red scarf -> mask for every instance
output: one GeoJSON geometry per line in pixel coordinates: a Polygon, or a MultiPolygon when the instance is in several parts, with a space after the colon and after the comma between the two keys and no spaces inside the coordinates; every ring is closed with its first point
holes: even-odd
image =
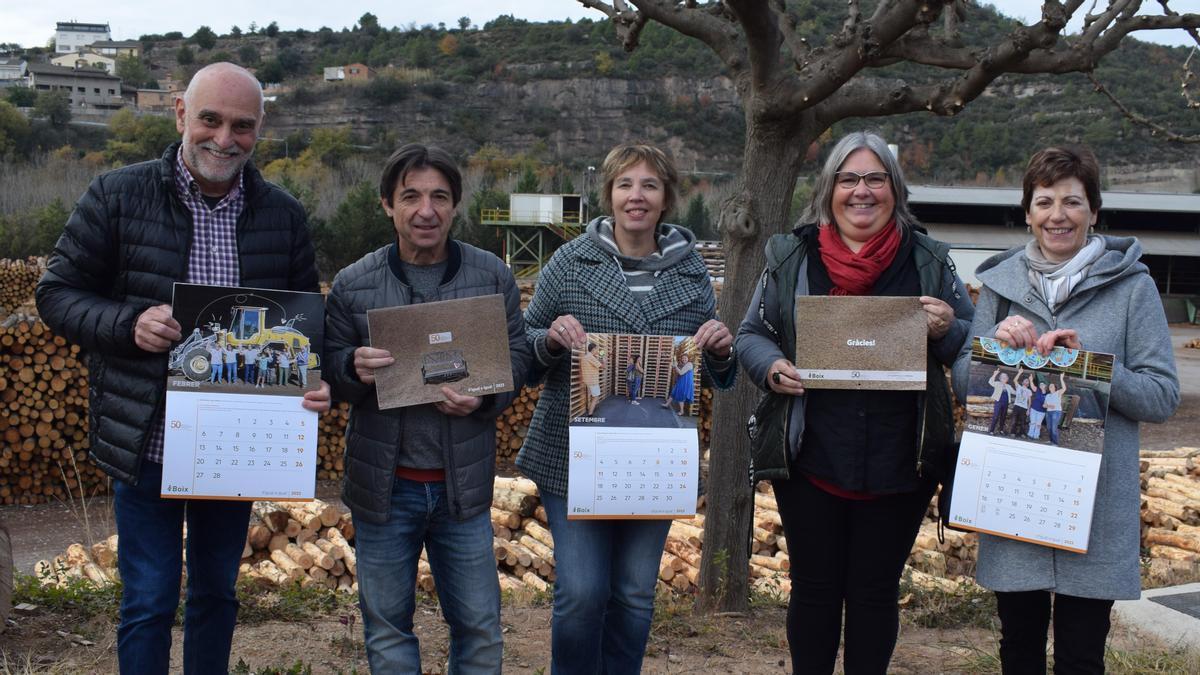
{"type": "Polygon", "coordinates": [[[864,244],[857,253],[851,250],[842,239],[834,225],[826,224],[819,227],[819,239],[821,259],[833,283],[830,295],[839,296],[852,295],[857,296],[866,295],[870,292],[879,276],[889,267],[900,247],[902,236],[893,219],[879,232],[864,244]]]}

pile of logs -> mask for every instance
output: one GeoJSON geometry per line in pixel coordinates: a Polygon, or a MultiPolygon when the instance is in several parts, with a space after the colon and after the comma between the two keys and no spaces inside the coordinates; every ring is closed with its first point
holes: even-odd
{"type": "Polygon", "coordinates": [[[345,402],[339,402],[320,417],[317,449],[318,463],[317,474],[317,480],[336,480],[342,477],[344,469],[345,431],[347,426],[350,412],[350,405],[345,402]]]}
{"type": "MultiPolygon", "coordinates": [[[[357,591],[353,525],[349,514],[319,500],[306,503],[254,502],[239,575],[267,588],[299,583],[302,587],[317,585],[345,592],[357,591]]],[[[534,483],[526,479],[498,477],[495,481],[491,514],[498,579],[502,589],[511,592],[548,592],[556,577],[553,539],[534,483]]],[[[774,495],[767,483],[761,483],[755,495],[752,553],[748,572],[756,590],[782,598],[790,592],[788,547],[774,495]]],[[[945,580],[970,573],[974,554],[974,536],[948,531],[945,543],[938,543],[930,522],[925,524],[910,559],[912,577],[924,584],[951,587],[958,582],[945,580]]],[[[672,521],[659,566],[659,586],[664,592],[695,593],[703,549],[705,516],[700,514],[691,519],[672,521]]],[[[89,547],[74,543],[52,561],[38,561],[34,571],[43,584],[63,585],[73,578],[84,578],[102,586],[120,578],[116,570],[117,536],[89,547]]],[[[437,592],[424,550],[418,565],[417,586],[429,593],[437,592]]]]}
{"type": "Polygon", "coordinates": [[[726,261],[722,243],[721,241],[701,241],[697,240],[694,246],[696,251],[701,257],[705,264],[711,278],[715,281],[724,281],[726,261]]]}
{"type": "Polygon", "coordinates": [[[80,543],[75,543],[68,546],[64,554],[55,557],[52,561],[40,560],[35,563],[33,575],[43,586],[63,587],[73,579],[86,579],[99,587],[104,587],[120,579],[117,568],[118,538],[115,534],[102,541],[93,544],[89,547],[80,543]]]}
{"type": "Polygon", "coordinates": [[[55,335],[40,321],[13,315],[0,326],[0,504],[30,504],[55,499],[64,500],[81,491],[87,495],[106,489],[107,477],[88,460],[87,370],[78,347],[55,335]]]}
{"type": "Polygon", "coordinates": [[[254,502],[252,509],[252,522],[248,529],[239,575],[269,588],[298,582],[302,587],[317,585],[344,592],[357,592],[355,549],[349,542],[354,539],[354,529],[349,513],[319,500],[308,502],[254,502]]]}
{"type": "Polygon", "coordinates": [[[501,457],[515,457],[524,443],[537,401],[543,389],[542,384],[534,388],[524,387],[510,406],[495,420],[497,453],[501,457]]]}
{"type": "Polygon", "coordinates": [[[1150,558],[1148,573],[1152,581],[1173,579],[1182,576],[1194,579],[1200,572],[1200,448],[1182,447],[1167,451],[1142,451],[1140,463],[1142,496],[1141,501],[1142,545],[1150,558]]]}
{"type": "Polygon", "coordinates": [[[0,259],[0,314],[6,314],[22,308],[32,307],[35,287],[45,269],[46,257],[31,257],[23,260],[0,259]]]}

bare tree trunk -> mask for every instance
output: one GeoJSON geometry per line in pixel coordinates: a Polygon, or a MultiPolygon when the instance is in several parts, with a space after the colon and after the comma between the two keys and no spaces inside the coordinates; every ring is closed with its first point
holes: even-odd
{"type": "MultiPolygon", "coordinates": [[[[720,225],[726,258],[726,275],[719,303],[720,318],[735,332],[746,311],[765,262],[763,249],[768,236],[789,230],[788,211],[803,152],[822,130],[809,120],[794,124],[775,119],[772,123],[748,124],[744,163],[735,196],[722,206],[720,225]]],[[[748,608],[749,590],[748,574],[750,522],[754,505],[749,477],[749,451],[745,425],[761,392],[754,384],[740,377],[734,390],[716,394],[707,493],[708,514],[699,583],[701,608],[719,611],[744,611],[748,608]]]]}

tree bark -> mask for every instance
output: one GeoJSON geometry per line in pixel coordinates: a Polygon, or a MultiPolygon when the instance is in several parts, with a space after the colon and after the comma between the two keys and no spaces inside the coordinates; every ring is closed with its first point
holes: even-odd
{"type": "MultiPolygon", "coordinates": [[[[723,206],[719,224],[726,255],[726,271],[719,304],[719,315],[734,333],[745,314],[765,263],[764,246],[769,235],[788,231],[792,225],[788,220],[791,197],[805,149],[824,130],[812,119],[779,118],[755,119],[753,113],[748,113],[744,164],[738,180],[736,196],[723,206]]],[[[740,376],[734,389],[715,395],[707,495],[709,513],[724,514],[728,517],[706,519],[702,564],[699,579],[699,607],[719,611],[747,611],[749,596],[748,570],[753,503],[752,486],[749,481],[749,445],[745,425],[762,391],[753,383],[740,376]]],[[[748,102],[746,108],[750,112],[757,107],[748,102]]]]}

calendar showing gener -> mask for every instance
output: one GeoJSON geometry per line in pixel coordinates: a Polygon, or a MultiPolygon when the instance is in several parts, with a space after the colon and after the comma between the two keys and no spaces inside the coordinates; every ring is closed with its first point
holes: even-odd
{"type": "Polygon", "coordinates": [[[169,351],[165,413],[162,497],[173,498],[312,500],[315,490],[318,415],[302,408],[303,394],[319,387],[324,324],[324,302],[320,293],[309,293],[176,283],[172,305],[173,315],[183,328],[184,337],[169,351]]]}
{"type": "Polygon", "coordinates": [[[1034,350],[1014,349],[993,339],[976,337],[974,341],[967,400],[967,420],[955,469],[949,520],[953,526],[1081,553],[1087,552],[1102,450],[1114,356],[1057,347],[1047,356],[1034,350]]]}
{"type": "Polygon", "coordinates": [[[697,426],[700,397],[700,352],[690,337],[589,333],[587,343],[572,352],[567,511],[568,519],[610,518],[689,518],[695,515],[699,482],[699,438],[697,426]]]}

